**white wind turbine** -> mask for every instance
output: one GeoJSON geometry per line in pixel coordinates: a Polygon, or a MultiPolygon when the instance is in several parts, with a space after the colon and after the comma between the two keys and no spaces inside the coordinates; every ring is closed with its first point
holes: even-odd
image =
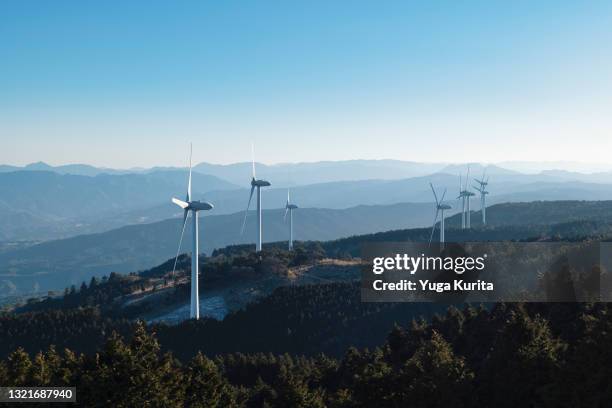
{"type": "Polygon", "coordinates": [[[249,209],[252,198],[255,188],[257,189],[257,234],[258,232],[256,247],[256,252],[260,252],[262,249],[262,218],[261,195],[261,187],[266,187],[271,185],[270,182],[263,180],[258,180],[256,177],[255,166],[254,151],[254,147],[252,144],[252,171],[251,188],[250,195],[246,210],[241,231],[243,235],[245,227],[249,209]]]}
{"type": "Polygon", "coordinates": [[[431,233],[429,243],[431,245],[437,222],[438,215],[439,213],[441,217],[440,224],[440,245],[442,250],[444,248],[445,236],[445,220],[444,211],[452,209],[452,207],[448,205],[443,203],[444,198],[446,193],[446,189],[445,189],[440,201],[439,201],[433,185],[431,182],[430,186],[434,195],[436,206],[436,211],[431,233]]]}
{"type": "Polygon", "coordinates": [[[471,221],[470,198],[475,195],[475,194],[467,189],[467,185],[469,178],[470,167],[468,166],[466,178],[465,185],[462,185],[461,178],[460,174],[460,191],[459,195],[457,199],[462,198],[462,229],[471,228],[471,221]]]}
{"type": "Polygon", "coordinates": [[[457,200],[461,199],[461,228],[465,230],[466,222],[466,216],[465,212],[466,198],[463,188],[462,175],[460,174],[459,194],[457,198],[457,200]]]}
{"type": "Polygon", "coordinates": [[[475,190],[477,190],[480,194],[481,207],[482,221],[483,225],[486,225],[486,196],[490,192],[486,191],[486,187],[488,184],[489,177],[485,178],[486,167],[483,171],[482,178],[479,180],[475,178],[474,180],[481,186],[473,186],[475,190]]]}
{"type": "Polygon", "coordinates": [[[184,211],[183,223],[177,253],[174,264],[173,271],[173,276],[175,271],[179,254],[181,249],[182,242],[186,224],[190,211],[192,214],[193,222],[192,227],[193,236],[191,260],[191,293],[190,318],[199,319],[199,302],[198,279],[198,271],[199,267],[198,260],[199,233],[198,228],[198,212],[204,210],[210,210],[214,207],[211,203],[192,200],[191,188],[192,184],[192,148],[190,145],[189,174],[187,192],[185,201],[176,198],[172,198],[172,202],[181,207],[184,211]]]}
{"type": "Polygon", "coordinates": [[[298,208],[298,206],[290,202],[290,193],[288,188],[287,193],[287,200],[285,208],[286,210],[284,215],[284,219],[285,221],[288,213],[289,215],[289,240],[288,249],[291,250],[293,249],[293,215],[292,217],[293,210],[298,208]]]}

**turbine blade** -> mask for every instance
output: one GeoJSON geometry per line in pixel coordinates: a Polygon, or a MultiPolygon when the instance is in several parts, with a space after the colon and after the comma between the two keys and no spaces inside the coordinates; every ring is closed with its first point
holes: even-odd
{"type": "Polygon", "coordinates": [[[252,165],[252,178],[255,179],[256,179],[255,162],[254,154],[255,156],[254,149],[254,143],[251,143],[251,149],[252,147],[251,151],[252,165]]]}
{"type": "Polygon", "coordinates": [[[433,192],[436,203],[436,206],[440,205],[439,204],[438,198],[432,183],[430,181],[430,185],[432,192],[433,192]]]}
{"type": "Polygon", "coordinates": [[[465,186],[465,190],[467,190],[467,184],[469,179],[470,169],[470,165],[468,164],[466,179],[465,186]]]}
{"type": "Polygon", "coordinates": [[[447,191],[446,187],[441,198],[440,203],[441,205],[444,201],[445,195],[447,191]]]}
{"type": "Polygon", "coordinates": [[[172,202],[179,206],[180,207],[184,209],[186,209],[189,205],[188,203],[176,198],[172,198],[172,202]]]}
{"type": "Polygon", "coordinates": [[[244,232],[249,209],[255,187],[256,186],[252,186],[251,188],[250,195],[245,214],[241,230],[241,236],[244,232]]]}
{"type": "Polygon", "coordinates": [[[182,228],[180,237],[179,244],[176,255],[172,273],[172,276],[174,276],[175,271],[179,254],[180,254],[181,247],[187,220],[187,219],[189,212],[188,210],[184,210],[184,215],[182,228]]]}
{"type": "Polygon", "coordinates": [[[290,201],[290,192],[288,188],[287,190],[287,205],[289,205],[290,201]]]}
{"type": "Polygon", "coordinates": [[[286,221],[286,218],[289,211],[289,207],[286,207],[286,210],[284,214],[283,221],[286,221]]]}
{"type": "Polygon", "coordinates": [[[186,201],[189,202],[191,201],[192,191],[192,144],[190,144],[189,168],[189,172],[188,185],[186,201]]]}
{"type": "Polygon", "coordinates": [[[435,231],[437,221],[439,210],[436,206],[436,211],[434,219],[431,233],[429,241],[429,245],[431,245],[435,231]]]}

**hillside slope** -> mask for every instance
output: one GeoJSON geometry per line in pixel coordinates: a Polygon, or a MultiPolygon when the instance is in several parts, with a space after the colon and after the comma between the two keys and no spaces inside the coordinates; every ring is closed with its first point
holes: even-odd
{"type": "MultiPolygon", "coordinates": [[[[174,256],[180,229],[180,219],[173,219],[155,223],[124,227],[104,233],[87,235],[44,243],[23,249],[0,254],[0,276],[3,295],[63,288],[87,280],[92,276],[100,276],[114,271],[126,273],[141,270],[160,263],[174,256]]],[[[472,215],[475,229],[466,232],[455,228],[459,225],[459,216],[455,215],[448,220],[447,240],[499,240],[518,239],[557,234],[554,224],[563,224],[562,235],[593,233],[606,233],[612,220],[612,201],[596,202],[564,201],[504,204],[488,207],[489,226],[482,231],[478,226],[479,212],[472,215]]],[[[407,230],[416,220],[426,217],[432,219],[433,211],[430,204],[399,204],[390,206],[362,206],[344,210],[314,209],[299,209],[295,216],[295,236],[297,240],[327,241],[350,236],[379,232],[378,236],[348,238],[347,244],[337,248],[355,254],[361,241],[368,239],[395,241],[404,240],[427,241],[430,233],[429,227],[407,230]]],[[[245,235],[239,235],[243,214],[237,213],[232,215],[204,216],[201,220],[201,251],[207,253],[227,245],[253,242],[255,227],[254,213],[249,216],[245,235]]],[[[283,221],[283,210],[264,211],[264,239],[269,242],[287,240],[287,225],[283,221]]],[[[188,251],[190,240],[188,230],[182,251],[188,251]]],[[[323,245],[336,245],[333,241],[323,245]]]]}

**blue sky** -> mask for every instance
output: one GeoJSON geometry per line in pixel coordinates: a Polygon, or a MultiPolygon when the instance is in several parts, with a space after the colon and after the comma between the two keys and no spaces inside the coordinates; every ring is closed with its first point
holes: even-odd
{"type": "Polygon", "coordinates": [[[420,161],[566,160],[608,162],[612,121],[612,2],[514,1],[387,1],[228,2],[194,1],[67,2],[6,1],[0,3],[0,163],[21,164],[41,160],[56,164],[74,162],[119,167],[183,164],[189,141],[194,141],[195,160],[224,163],[249,160],[251,140],[255,142],[258,161],[267,163],[367,158],[389,158],[420,161]]]}

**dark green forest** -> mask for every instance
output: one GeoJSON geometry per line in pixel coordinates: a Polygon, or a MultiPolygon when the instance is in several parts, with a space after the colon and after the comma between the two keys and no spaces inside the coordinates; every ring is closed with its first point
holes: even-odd
{"type": "MultiPolygon", "coordinates": [[[[428,303],[361,303],[360,284],[352,274],[332,282],[280,286],[220,319],[186,320],[176,325],[143,322],[139,318],[153,309],[186,301],[189,295],[187,276],[190,258],[180,256],[176,274],[172,274],[173,260],[139,273],[124,275],[114,273],[66,289],[62,294],[33,299],[0,315],[0,384],[22,386],[76,386],[79,406],[240,407],[581,407],[607,407],[612,399],[611,375],[612,371],[612,307],[605,303],[492,303],[479,305],[428,303]],[[125,298],[137,293],[163,292],[154,302],[124,303],[125,298]]],[[[261,254],[255,255],[251,245],[225,247],[201,259],[202,287],[222,289],[232,282],[258,281],[270,276],[286,277],[290,269],[311,266],[330,258],[349,261],[360,256],[362,242],[424,241],[430,234],[426,229],[392,231],[326,242],[299,242],[291,253],[281,243],[267,244],[261,254]]],[[[596,242],[609,236],[610,224],[577,221],[552,226],[490,227],[466,231],[449,229],[447,237],[455,241],[596,242]]]]}
{"type": "Polygon", "coordinates": [[[52,346],[39,353],[29,354],[19,347],[0,362],[0,382],[7,385],[76,386],[79,405],[88,407],[103,406],[130,407],[138,406],[265,407],[482,407],[607,407],[612,396],[609,380],[612,373],[612,309],[606,304],[525,304],[515,303],[481,307],[448,308],[444,314],[434,316],[428,321],[414,318],[407,324],[394,326],[378,347],[360,349],[351,347],[339,359],[321,354],[309,356],[285,353],[227,353],[208,357],[200,353],[187,360],[178,359],[170,352],[165,351],[153,329],[137,322],[126,338],[113,331],[97,351],[84,354],[52,346]]]}

